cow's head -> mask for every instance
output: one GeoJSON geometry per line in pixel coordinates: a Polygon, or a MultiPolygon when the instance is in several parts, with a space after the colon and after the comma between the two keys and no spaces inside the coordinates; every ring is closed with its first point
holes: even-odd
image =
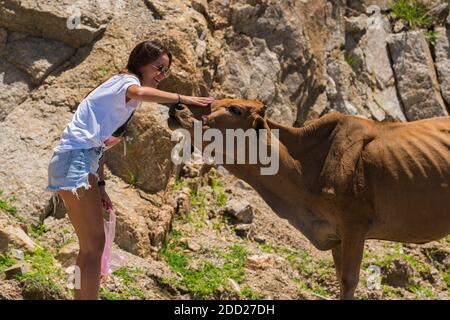
{"type": "MultiPolygon", "coordinates": [[[[270,135],[263,138],[260,134],[260,129],[266,129],[268,134],[270,129],[267,123],[265,114],[266,108],[263,103],[254,100],[232,99],[223,99],[221,100],[216,100],[207,108],[189,106],[182,104],[172,105],[169,112],[172,120],[169,120],[169,124],[172,129],[180,126],[190,132],[191,137],[195,137],[194,122],[196,120],[201,122],[203,131],[209,129],[215,129],[221,132],[223,139],[219,140],[224,144],[220,147],[220,151],[216,149],[216,155],[224,152],[228,159],[232,158],[236,159],[238,155],[247,159],[250,153],[255,154],[259,145],[270,145],[271,141],[270,135]],[[229,150],[229,145],[227,139],[235,139],[227,134],[227,129],[242,129],[243,133],[242,137],[249,134],[249,139],[243,138],[245,145],[231,143],[235,149],[229,150]],[[258,140],[262,139],[258,145],[252,136],[258,140]],[[257,132],[252,133],[249,129],[253,129],[257,132]]],[[[210,143],[206,140],[202,140],[204,149],[210,143]]]]}
{"type": "MultiPolygon", "coordinates": [[[[182,104],[175,104],[170,107],[169,115],[182,127],[189,130],[193,128],[194,120],[202,121],[203,129],[214,128],[219,130],[225,134],[225,129],[262,129],[267,127],[265,115],[266,107],[263,103],[255,100],[231,99],[224,99],[220,100],[216,100],[208,107],[203,107],[189,106],[182,104]]],[[[171,128],[176,127],[173,121],[171,121],[171,128]]]]}

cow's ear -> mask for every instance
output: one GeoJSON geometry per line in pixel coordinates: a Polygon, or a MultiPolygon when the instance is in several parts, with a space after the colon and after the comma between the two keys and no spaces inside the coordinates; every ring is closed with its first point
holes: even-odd
{"type": "Polygon", "coordinates": [[[255,130],[264,129],[265,129],[265,123],[263,118],[259,116],[256,116],[254,120],[252,126],[255,130]]]}
{"type": "Polygon", "coordinates": [[[268,127],[266,122],[263,117],[258,116],[254,119],[252,127],[256,130],[257,137],[258,136],[259,138],[259,133],[261,129],[265,129],[268,131],[269,131],[269,127],[268,127]]]}
{"type": "Polygon", "coordinates": [[[262,117],[264,117],[267,109],[267,107],[268,106],[264,105],[258,110],[258,114],[262,117]]]}

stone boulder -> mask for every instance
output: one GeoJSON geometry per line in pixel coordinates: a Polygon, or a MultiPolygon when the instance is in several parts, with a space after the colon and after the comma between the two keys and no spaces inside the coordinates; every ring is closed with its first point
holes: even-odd
{"type": "Polygon", "coordinates": [[[442,27],[435,30],[438,34],[438,39],[435,46],[435,62],[442,95],[449,108],[450,104],[450,28],[444,28],[442,27]]]}
{"type": "Polygon", "coordinates": [[[28,36],[28,34],[14,32],[9,35],[8,40],[3,49],[0,49],[0,54],[9,62],[19,69],[27,73],[32,79],[35,84],[39,84],[50,72],[54,70],[68,60],[75,54],[75,49],[65,43],[57,41],[28,36]]]}
{"type": "Polygon", "coordinates": [[[63,0],[39,2],[26,0],[2,0],[0,3],[0,27],[4,27],[11,30],[25,32],[38,37],[56,40],[64,42],[74,47],[79,47],[84,46],[90,43],[104,31],[113,11],[122,8],[117,6],[124,2],[119,1],[112,4],[108,1],[84,1],[78,5],[72,1],[63,0]]]}
{"type": "Polygon", "coordinates": [[[410,121],[438,116],[448,115],[445,104],[442,98],[433,60],[430,49],[422,31],[412,31],[410,32],[389,35],[388,45],[393,64],[393,68],[397,83],[397,86],[405,111],[406,118],[410,121]]]}
{"type": "Polygon", "coordinates": [[[28,251],[32,251],[35,249],[36,245],[32,239],[23,231],[23,229],[14,222],[13,219],[7,217],[0,211],[0,253],[6,252],[12,249],[22,249],[28,251]]]}
{"type": "Polygon", "coordinates": [[[171,131],[168,127],[167,123],[168,115],[168,107],[155,104],[144,104],[138,108],[129,124],[129,133],[126,143],[126,155],[124,155],[124,141],[105,152],[106,162],[112,172],[126,181],[133,184],[144,190],[151,192],[157,192],[165,189],[169,180],[173,168],[173,164],[171,160],[171,151],[175,144],[171,139],[171,131]]]}
{"type": "Polygon", "coordinates": [[[155,254],[163,245],[168,234],[175,211],[176,205],[170,202],[171,197],[171,193],[149,194],[135,188],[131,187],[117,177],[108,174],[108,181],[107,192],[112,200],[117,218],[115,243],[121,248],[133,254],[144,257],[150,254],[155,254]]]}

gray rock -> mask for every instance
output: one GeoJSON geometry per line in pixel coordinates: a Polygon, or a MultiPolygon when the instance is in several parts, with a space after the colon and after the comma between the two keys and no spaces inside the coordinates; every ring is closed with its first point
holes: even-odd
{"type": "Polygon", "coordinates": [[[237,236],[244,238],[247,238],[249,235],[251,231],[251,225],[249,224],[239,224],[235,226],[234,230],[237,236]]]}
{"type": "Polygon", "coordinates": [[[407,262],[402,260],[394,259],[392,264],[386,267],[387,268],[382,268],[382,282],[391,286],[396,287],[405,287],[409,284],[411,280],[414,275],[414,271],[411,267],[407,262]]]}
{"type": "Polygon", "coordinates": [[[448,106],[450,106],[450,28],[436,28],[435,31],[439,34],[438,39],[435,46],[435,62],[442,95],[448,106]]]}
{"type": "Polygon", "coordinates": [[[431,53],[426,40],[422,32],[417,31],[389,35],[388,46],[393,63],[393,67],[397,82],[397,86],[405,111],[406,118],[410,121],[438,116],[443,116],[448,114],[443,100],[441,94],[431,53]]]}
{"type": "Polygon", "coordinates": [[[400,19],[396,21],[395,21],[393,30],[395,34],[396,33],[399,33],[407,30],[407,26],[404,20],[400,19]]]}
{"type": "Polygon", "coordinates": [[[21,104],[17,106],[8,115],[0,125],[0,143],[2,147],[2,160],[0,164],[0,183],[4,192],[4,196],[10,198],[14,197],[18,200],[14,204],[17,208],[17,215],[28,218],[30,223],[44,218],[52,212],[53,206],[51,199],[51,193],[45,190],[48,182],[48,164],[52,154],[52,148],[64,127],[72,116],[68,110],[51,106],[40,100],[34,101],[28,99],[21,104]]]}
{"type": "Polygon", "coordinates": [[[12,224],[10,220],[6,219],[0,219],[0,252],[5,252],[13,248],[19,248],[23,249],[27,251],[32,251],[35,249],[36,245],[32,239],[19,227],[12,224]]]}
{"type": "Polygon", "coordinates": [[[4,46],[6,44],[7,38],[8,37],[7,30],[3,28],[0,28],[0,48],[4,46]]]}
{"type": "Polygon", "coordinates": [[[67,267],[75,265],[79,250],[79,245],[77,241],[68,244],[59,249],[58,253],[56,256],[57,260],[61,262],[62,267],[67,267]]]}
{"type": "MultiPolygon", "coordinates": [[[[229,40],[229,44],[224,47],[217,71],[216,81],[221,87],[220,95],[230,97],[241,97],[247,99],[257,99],[263,101],[271,106],[275,98],[276,92],[276,83],[278,79],[281,68],[278,60],[276,54],[269,50],[264,39],[253,38],[243,35],[239,35],[229,40]]],[[[295,119],[290,119],[291,124],[295,119]]]]}
{"type": "Polygon", "coordinates": [[[253,238],[255,242],[259,243],[260,244],[265,244],[266,242],[266,238],[263,236],[259,235],[255,235],[253,238]]]}
{"type": "Polygon", "coordinates": [[[4,270],[5,278],[5,279],[10,280],[14,279],[18,276],[20,276],[26,273],[29,269],[29,265],[28,265],[25,263],[21,263],[12,266],[4,270]]]}
{"type": "Polygon", "coordinates": [[[0,62],[0,121],[3,121],[8,114],[18,105],[24,101],[28,96],[28,95],[32,85],[31,77],[2,58],[0,62]]]}
{"type": "Polygon", "coordinates": [[[385,12],[389,10],[389,5],[395,1],[393,0],[349,0],[347,4],[350,8],[360,11],[365,13],[371,6],[377,6],[380,10],[381,12],[385,12]]]}
{"type": "Polygon", "coordinates": [[[135,179],[136,185],[143,190],[151,192],[157,192],[165,189],[172,173],[173,163],[171,159],[171,151],[175,144],[171,139],[171,132],[167,125],[168,112],[167,107],[155,104],[144,104],[136,110],[135,114],[129,124],[129,137],[126,143],[126,155],[124,155],[123,142],[110,149],[105,153],[106,161],[112,173],[121,177],[126,181],[131,182],[131,179],[135,179]]]}
{"type": "Polygon", "coordinates": [[[352,17],[344,17],[345,21],[345,31],[348,33],[359,33],[364,32],[367,28],[367,18],[369,18],[365,15],[363,14],[358,16],[352,17]]]}
{"type": "Polygon", "coordinates": [[[70,1],[63,0],[42,2],[23,0],[15,0],[13,1],[2,1],[0,8],[0,26],[15,31],[26,32],[35,36],[62,41],[75,47],[79,47],[89,44],[99,35],[104,31],[114,9],[110,6],[104,4],[110,1],[90,2],[82,1],[83,5],[78,5],[70,1]]]}
{"type": "Polygon", "coordinates": [[[223,210],[223,213],[230,216],[235,219],[237,223],[241,223],[248,224],[252,222],[253,220],[253,208],[248,202],[244,201],[240,201],[235,199],[232,199],[228,201],[223,210]]]}
{"type": "Polygon", "coordinates": [[[129,188],[126,183],[117,177],[111,176],[108,180],[108,193],[112,200],[116,215],[116,230],[115,243],[122,249],[144,258],[150,254],[155,254],[163,245],[169,232],[175,211],[173,204],[169,204],[167,199],[171,199],[172,195],[170,192],[166,193],[164,198],[159,195],[150,194],[135,188],[129,188]]]}
{"type": "Polygon", "coordinates": [[[0,281],[0,300],[23,300],[22,293],[22,289],[20,285],[20,282],[16,280],[2,280],[4,281],[0,281]]]}
{"type": "Polygon", "coordinates": [[[377,120],[384,120],[385,116],[381,115],[377,116],[374,110],[377,107],[390,117],[398,120],[405,121],[406,119],[402,111],[401,105],[396,91],[394,74],[391,65],[386,40],[388,36],[385,25],[387,22],[380,16],[374,16],[369,19],[369,25],[367,31],[361,40],[360,45],[364,53],[364,62],[367,73],[372,77],[375,84],[372,88],[373,94],[373,103],[377,105],[372,108],[372,113],[377,120]]]}
{"type": "Polygon", "coordinates": [[[5,47],[4,54],[4,58],[18,68],[27,73],[31,76],[35,84],[39,84],[48,74],[73,56],[76,51],[72,47],[62,42],[28,36],[14,41],[8,41],[5,47]]]}

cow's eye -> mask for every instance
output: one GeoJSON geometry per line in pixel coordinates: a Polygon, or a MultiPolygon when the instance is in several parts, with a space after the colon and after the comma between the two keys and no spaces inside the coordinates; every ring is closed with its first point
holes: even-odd
{"type": "Polygon", "coordinates": [[[242,115],[242,113],[239,107],[237,106],[231,105],[227,107],[227,110],[231,113],[237,115],[242,115]]]}

